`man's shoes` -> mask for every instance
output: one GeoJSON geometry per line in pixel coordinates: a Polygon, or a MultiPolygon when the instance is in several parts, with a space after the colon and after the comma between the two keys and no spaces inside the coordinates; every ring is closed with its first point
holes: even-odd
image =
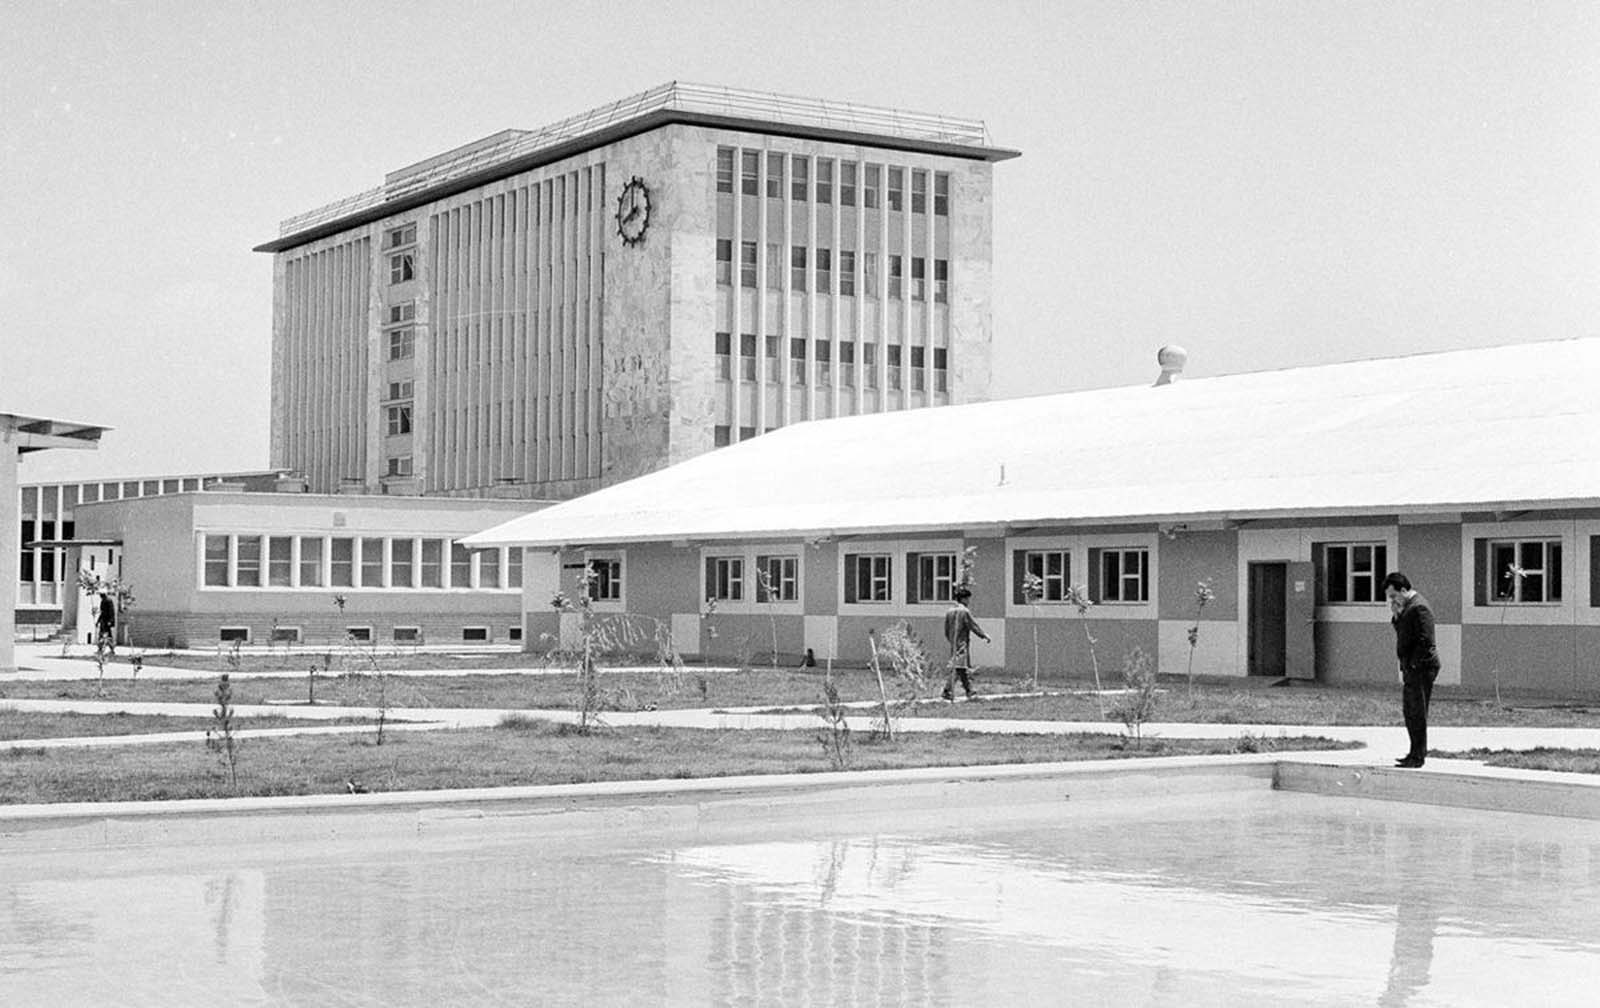
{"type": "Polygon", "coordinates": [[[954,696],[950,693],[946,692],[941,695],[941,699],[947,702],[954,702],[954,696]]]}
{"type": "Polygon", "coordinates": [[[1424,764],[1423,758],[1408,756],[1395,761],[1396,768],[1421,768],[1424,764]]]}

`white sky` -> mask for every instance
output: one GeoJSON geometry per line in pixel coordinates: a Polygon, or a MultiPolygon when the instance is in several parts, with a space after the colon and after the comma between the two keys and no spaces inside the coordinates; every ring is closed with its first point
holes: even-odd
{"type": "Polygon", "coordinates": [[[676,78],[975,117],[1023,157],[996,167],[995,397],[1150,381],[1161,343],[1185,344],[1193,376],[1429,350],[1595,334],[1600,308],[1600,6],[1587,2],[1005,2],[529,2],[431,3],[233,2],[51,3],[11,0],[0,6],[0,408],[115,426],[98,453],[37,453],[23,462],[24,481],[266,466],[272,257],[251,252],[286,217],[378,184],[385,172],[507,127],[531,128],[676,78]]]}

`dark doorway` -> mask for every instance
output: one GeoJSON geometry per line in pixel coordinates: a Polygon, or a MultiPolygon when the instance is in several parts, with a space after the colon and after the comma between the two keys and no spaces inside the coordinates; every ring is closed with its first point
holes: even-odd
{"type": "Polygon", "coordinates": [[[1248,649],[1247,653],[1248,675],[1281,677],[1286,674],[1287,564],[1278,562],[1248,564],[1248,649]]]}

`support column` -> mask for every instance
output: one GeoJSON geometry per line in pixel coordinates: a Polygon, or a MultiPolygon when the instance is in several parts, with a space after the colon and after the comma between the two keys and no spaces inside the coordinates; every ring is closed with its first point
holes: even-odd
{"type": "Polygon", "coordinates": [[[0,422],[0,673],[16,672],[14,643],[20,551],[20,491],[19,486],[17,433],[11,425],[0,422]]]}

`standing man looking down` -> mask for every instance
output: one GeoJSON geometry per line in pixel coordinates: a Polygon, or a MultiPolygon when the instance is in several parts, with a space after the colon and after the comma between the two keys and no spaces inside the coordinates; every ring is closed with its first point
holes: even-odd
{"type": "Polygon", "coordinates": [[[986,642],[991,639],[979,626],[966,604],[971,596],[970,590],[964,587],[954,589],[952,606],[945,614],[945,635],[950,648],[949,672],[942,696],[947,701],[954,699],[954,687],[958,678],[968,699],[974,696],[970,678],[970,636],[975,634],[986,642]]]}
{"type": "Polygon", "coordinates": [[[1435,620],[1427,600],[1416,591],[1403,573],[1391,572],[1384,579],[1385,596],[1390,606],[1402,683],[1403,716],[1410,742],[1408,754],[1395,762],[1398,767],[1415,768],[1423,766],[1427,751],[1427,713],[1432,688],[1441,668],[1435,641],[1435,620]]]}

